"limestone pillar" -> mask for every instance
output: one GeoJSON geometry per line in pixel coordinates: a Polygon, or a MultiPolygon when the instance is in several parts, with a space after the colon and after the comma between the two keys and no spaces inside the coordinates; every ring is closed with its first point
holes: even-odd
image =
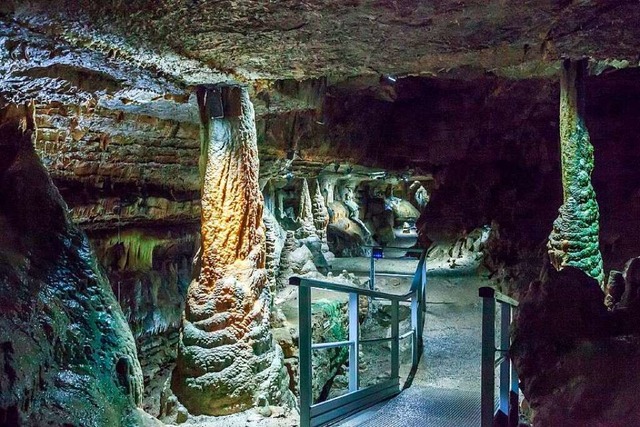
{"type": "Polygon", "coordinates": [[[602,284],[604,279],[602,259],[599,247],[599,210],[594,189],[591,183],[591,175],[594,165],[593,149],[584,120],[584,79],[586,75],[586,60],[575,61],[565,60],[562,67],[560,105],[560,138],[563,198],[563,204],[560,208],[558,218],[554,221],[553,229],[548,242],[549,255],[555,268],[559,270],[566,266],[571,266],[579,268],[602,284]]]}
{"type": "Polygon", "coordinates": [[[245,88],[231,86],[199,87],[198,94],[203,129],[201,163],[202,185],[201,247],[198,272],[189,287],[177,362],[172,381],[172,387],[180,402],[193,414],[223,415],[247,409],[258,402],[276,404],[290,399],[280,348],[272,343],[269,325],[271,296],[265,269],[265,237],[262,218],[263,200],[258,181],[258,157],[254,111],[245,88]]]}

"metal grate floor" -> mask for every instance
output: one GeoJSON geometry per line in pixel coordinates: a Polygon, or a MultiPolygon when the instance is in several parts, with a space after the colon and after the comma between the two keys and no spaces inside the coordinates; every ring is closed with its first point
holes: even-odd
{"type": "Polygon", "coordinates": [[[438,427],[476,427],[480,425],[480,396],[479,392],[415,386],[404,391],[377,411],[375,415],[363,423],[358,427],[427,427],[431,426],[438,427]]]}

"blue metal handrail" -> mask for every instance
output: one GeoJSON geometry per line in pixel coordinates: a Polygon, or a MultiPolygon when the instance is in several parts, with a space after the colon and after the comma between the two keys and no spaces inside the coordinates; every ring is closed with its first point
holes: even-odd
{"type": "Polygon", "coordinates": [[[425,251],[423,251],[414,275],[410,291],[402,295],[393,294],[367,289],[362,289],[335,283],[298,277],[291,277],[289,283],[299,287],[299,315],[300,423],[301,427],[313,427],[325,425],[354,412],[362,410],[401,392],[399,377],[399,340],[408,337],[412,337],[412,367],[417,368],[422,350],[422,340],[424,321],[425,293],[426,284],[425,251]],[[349,346],[349,392],[333,399],[315,404],[312,400],[312,350],[340,346],[349,346]],[[312,331],[311,292],[312,288],[345,293],[349,295],[348,310],[348,325],[349,337],[347,341],[328,343],[312,343],[312,331]],[[374,342],[391,341],[391,374],[389,379],[381,383],[360,389],[358,363],[360,343],[374,342]],[[370,340],[360,339],[358,316],[359,295],[391,301],[391,337],[370,340]],[[399,335],[399,304],[404,301],[411,302],[411,330],[409,334],[399,335]]]}
{"type": "Polygon", "coordinates": [[[482,358],[481,373],[481,427],[503,426],[514,427],[519,424],[519,394],[518,377],[509,355],[510,343],[510,327],[512,319],[512,310],[518,306],[517,301],[502,294],[490,287],[481,287],[478,294],[482,299],[482,358]],[[500,347],[496,348],[495,344],[496,332],[496,302],[500,303],[500,347]],[[499,401],[496,409],[495,403],[495,369],[499,365],[499,401]],[[496,353],[500,354],[497,358],[496,353]]]}

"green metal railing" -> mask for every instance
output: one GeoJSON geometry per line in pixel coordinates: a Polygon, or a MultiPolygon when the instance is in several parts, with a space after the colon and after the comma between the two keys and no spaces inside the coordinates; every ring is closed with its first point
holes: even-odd
{"type": "Polygon", "coordinates": [[[510,342],[510,327],[512,319],[512,310],[518,306],[517,301],[502,294],[490,287],[481,287],[478,294],[482,299],[482,334],[481,397],[481,427],[501,426],[516,427],[519,421],[519,393],[518,378],[509,356],[510,342]],[[500,306],[500,347],[496,349],[496,314],[497,302],[500,306]],[[499,366],[499,399],[497,408],[495,396],[496,371],[499,366]],[[497,358],[496,353],[500,354],[497,358]]]}
{"type": "Polygon", "coordinates": [[[296,277],[290,278],[290,284],[299,287],[299,315],[300,423],[301,427],[323,426],[394,396],[401,391],[399,374],[400,360],[399,354],[400,340],[412,337],[412,369],[417,368],[422,350],[422,337],[424,322],[426,278],[426,268],[425,263],[426,251],[422,251],[409,292],[401,295],[387,293],[369,289],[362,289],[330,282],[296,277]],[[324,402],[313,403],[312,390],[312,350],[335,348],[344,346],[349,347],[349,389],[348,393],[324,402]],[[335,342],[312,343],[311,289],[320,289],[344,293],[348,294],[348,340],[335,342]],[[361,388],[359,378],[359,345],[363,344],[390,341],[391,345],[391,373],[390,378],[380,383],[367,387],[361,388]],[[390,338],[361,339],[358,317],[360,296],[389,301],[391,306],[390,338]],[[399,306],[401,302],[411,302],[411,329],[401,336],[399,332],[399,306]]]}

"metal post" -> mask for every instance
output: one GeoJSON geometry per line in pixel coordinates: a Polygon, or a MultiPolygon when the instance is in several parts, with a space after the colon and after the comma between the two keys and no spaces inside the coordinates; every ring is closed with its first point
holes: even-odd
{"type": "Polygon", "coordinates": [[[504,358],[500,365],[500,411],[507,417],[509,413],[509,399],[510,377],[510,361],[508,357],[507,351],[510,345],[510,338],[509,331],[511,319],[511,308],[509,304],[501,303],[500,306],[501,317],[500,330],[500,349],[504,358]]]}
{"type": "Polygon", "coordinates": [[[517,427],[519,424],[519,387],[518,376],[514,366],[510,359],[511,373],[510,402],[510,408],[508,422],[508,427],[517,427]]]}
{"type": "Polygon", "coordinates": [[[311,348],[312,344],[312,331],[311,322],[312,318],[311,307],[311,289],[304,286],[299,286],[299,358],[300,370],[299,374],[300,400],[300,423],[301,427],[310,427],[310,419],[311,415],[310,410],[312,403],[312,352],[311,348]]]}
{"type": "Polygon", "coordinates": [[[421,271],[421,284],[419,292],[419,308],[418,319],[419,323],[418,334],[418,342],[419,346],[423,346],[423,336],[424,320],[426,316],[426,289],[427,279],[426,270],[427,266],[426,261],[426,249],[424,253],[423,263],[421,271]]]}
{"type": "Polygon", "coordinates": [[[391,379],[399,378],[399,301],[394,299],[391,303],[391,373],[391,379]]]}
{"type": "Polygon", "coordinates": [[[494,418],[494,391],[495,383],[494,368],[495,346],[495,307],[494,290],[488,287],[480,288],[480,295],[483,299],[482,306],[482,333],[481,376],[481,427],[492,427],[494,418]]]}
{"type": "Polygon", "coordinates": [[[371,290],[375,290],[375,265],[374,250],[372,247],[370,263],[369,286],[371,290]]]}
{"type": "Polygon", "coordinates": [[[358,310],[359,295],[355,293],[349,293],[349,303],[348,307],[349,319],[349,340],[351,343],[349,349],[349,391],[352,392],[359,390],[358,364],[359,348],[359,333],[358,310]]]}
{"type": "Polygon", "coordinates": [[[412,295],[411,300],[411,323],[413,332],[412,347],[412,367],[417,367],[419,362],[420,352],[420,343],[421,337],[420,324],[419,324],[421,316],[420,312],[421,308],[418,301],[418,290],[412,295]]]}

